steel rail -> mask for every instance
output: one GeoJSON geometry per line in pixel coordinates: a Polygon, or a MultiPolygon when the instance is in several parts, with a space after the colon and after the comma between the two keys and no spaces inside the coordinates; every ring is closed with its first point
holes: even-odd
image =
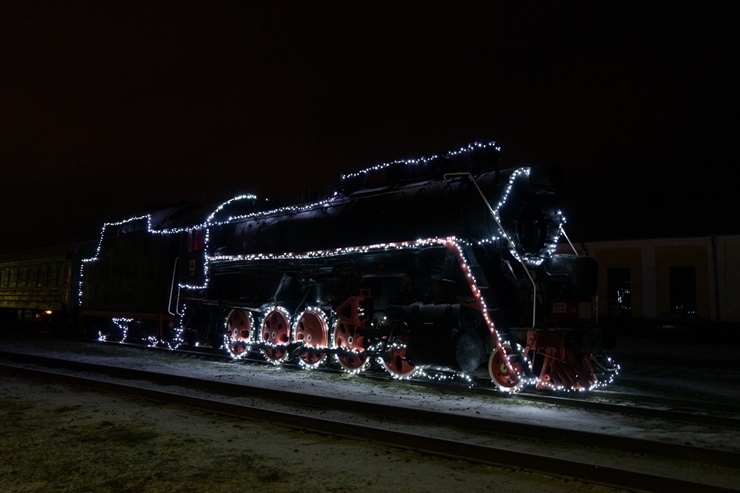
{"type": "MultiPolygon", "coordinates": [[[[700,424],[740,428],[740,406],[722,402],[682,399],[678,399],[657,395],[629,394],[599,389],[571,398],[569,394],[555,395],[548,393],[538,393],[528,390],[514,394],[506,394],[505,398],[551,404],[558,406],[656,418],[700,424]],[[620,403],[594,401],[596,397],[626,402],[620,403]],[[652,404],[651,408],[644,404],[652,404]]],[[[502,396],[497,388],[490,384],[490,379],[478,378],[472,388],[469,383],[455,382],[436,382],[421,378],[410,378],[405,384],[457,392],[461,395],[477,394],[487,396],[502,396]]],[[[223,353],[207,350],[190,350],[176,349],[175,353],[228,362],[232,359],[223,353]]],[[[115,343],[134,348],[160,351],[166,354],[174,353],[172,349],[143,346],[135,343],[115,343]]],[[[389,381],[393,379],[386,373],[364,372],[360,377],[389,381]]],[[[239,360],[244,363],[272,365],[260,357],[247,357],[239,360]]],[[[317,368],[312,371],[334,374],[343,374],[343,370],[330,368],[317,368]]],[[[295,364],[296,371],[302,369],[295,364]]]]}
{"type": "MultiPolygon", "coordinates": [[[[650,417],[708,425],[740,428],[740,409],[734,406],[715,405],[711,403],[703,403],[696,401],[681,401],[646,397],[643,402],[652,402],[656,407],[635,406],[624,403],[620,404],[546,395],[518,394],[513,398],[524,400],[551,404],[559,406],[607,412],[645,417],[650,417]],[[734,415],[711,414],[714,413],[729,413],[734,415]],[[683,410],[675,410],[676,406],[683,410]]],[[[634,396],[628,397],[621,396],[617,398],[632,402],[640,400],[643,396],[634,396]]]]}
{"type": "MultiPolygon", "coordinates": [[[[555,393],[527,390],[514,394],[504,394],[503,398],[510,399],[542,402],[568,407],[664,418],[666,412],[674,413],[670,419],[722,426],[740,426],[740,405],[721,402],[696,399],[678,399],[659,395],[639,394],[632,394],[604,389],[596,389],[581,394],[575,393],[555,393]],[[597,398],[624,401],[630,405],[594,401],[597,398]],[[654,407],[643,407],[647,403],[654,407]],[[715,412],[721,416],[711,415],[715,412]],[[696,413],[708,413],[702,415],[696,413]]],[[[486,396],[503,396],[488,378],[477,378],[472,385],[469,381],[451,379],[443,382],[432,380],[422,377],[413,377],[403,383],[422,387],[439,388],[465,395],[473,393],[486,396]]],[[[182,354],[213,360],[229,362],[233,359],[221,351],[172,349],[144,346],[140,344],[114,343],[120,346],[159,351],[165,354],[182,354]]],[[[357,376],[380,381],[391,381],[394,379],[386,372],[375,372],[368,370],[357,376]]],[[[273,365],[259,356],[248,356],[240,359],[242,363],[273,365]]],[[[341,374],[345,373],[342,369],[327,367],[313,369],[312,371],[331,374],[341,374]]],[[[286,364],[286,368],[302,371],[299,365],[286,364]]],[[[624,380],[620,375],[619,380],[624,380]]]]}
{"type": "MultiPolygon", "coordinates": [[[[651,417],[700,424],[740,428],[740,406],[722,402],[672,398],[667,396],[621,393],[608,390],[598,389],[575,396],[571,394],[554,395],[549,393],[538,393],[528,390],[514,394],[507,394],[504,398],[552,404],[557,406],[608,412],[645,417],[651,417]],[[598,398],[611,400],[624,401],[619,403],[593,400],[598,398]]],[[[421,378],[411,378],[404,384],[455,391],[462,395],[477,394],[487,396],[502,396],[495,387],[490,385],[490,379],[477,379],[472,388],[469,383],[455,382],[436,382],[421,378]]],[[[230,361],[229,357],[220,353],[197,351],[190,351],[177,349],[176,354],[189,354],[216,360],[230,361]]],[[[370,378],[386,381],[392,380],[387,373],[362,373],[360,377],[370,378]]],[[[257,357],[248,357],[240,361],[256,364],[268,363],[257,357]]],[[[317,368],[312,371],[341,374],[343,370],[328,368],[317,368]]],[[[131,344],[131,347],[141,348],[141,345],[131,344]]],[[[168,349],[162,349],[166,353],[173,353],[168,349]]],[[[295,370],[302,370],[296,365],[295,370]]]]}
{"type": "Polygon", "coordinates": [[[199,397],[104,380],[12,365],[0,364],[0,371],[8,372],[108,392],[215,413],[220,415],[264,421],[300,430],[371,442],[443,457],[502,467],[508,467],[562,477],[574,478],[592,483],[646,491],[673,490],[689,493],[724,493],[740,491],[730,488],[629,470],[518,451],[487,445],[482,445],[418,434],[326,419],[301,413],[287,412],[199,397]]]}
{"type": "Polygon", "coordinates": [[[719,402],[715,400],[673,398],[662,395],[637,393],[629,393],[614,391],[606,389],[601,389],[591,392],[589,397],[598,398],[603,398],[640,403],[646,403],[674,408],[682,408],[732,414],[740,416],[740,405],[728,402],[719,402]]]}
{"type": "MultiPolygon", "coordinates": [[[[578,397],[571,397],[526,391],[505,397],[517,400],[540,402],[557,406],[591,410],[643,417],[649,417],[700,424],[704,426],[709,425],[740,428],[740,406],[715,402],[705,402],[697,400],[675,399],[660,396],[636,395],[597,390],[578,397]],[[592,399],[600,397],[622,400],[630,403],[597,402],[592,399]],[[645,403],[653,404],[653,407],[646,407],[645,403]]],[[[428,380],[412,378],[404,383],[417,386],[439,388],[465,395],[473,393],[486,396],[499,395],[494,387],[488,386],[489,380],[478,379],[472,389],[468,384],[432,382],[428,380]]],[[[191,355],[203,358],[228,362],[232,359],[223,353],[206,350],[176,350],[145,346],[134,343],[115,343],[115,345],[161,352],[165,354],[176,354],[191,355]]],[[[366,373],[358,376],[385,381],[392,380],[387,374],[366,373]]],[[[260,358],[248,357],[240,361],[257,364],[269,364],[260,358]]],[[[340,370],[323,368],[312,370],[324,373],[344,373],[340,370]]],[[[7,353],[0,350],[0,357],[7,353]]],[[[296,364],[295,369],[301,370],[296,364]]]]}

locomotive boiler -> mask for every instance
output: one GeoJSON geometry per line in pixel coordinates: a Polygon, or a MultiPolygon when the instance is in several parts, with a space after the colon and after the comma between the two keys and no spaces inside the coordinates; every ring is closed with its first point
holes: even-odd
{"type": "MultiPolygon", "coordinates": [[[[159,292],[146,295],[166,307],[168,324],[159,323],[146,337],[175,346],[190,345],[222,347],[236,359],[257,354],[276,365],[294,362],[307,369],[330,364],[354,373],[376,366],[401,379],[420,374],[486,376],[500,389],[513,392],[527,385],[557,389],[589,389],[610,379],[614,368],[603,354],[596,318],[597,263],[590,257],[554,253],[563,235],[563,217],[555,202],[554,171],[545,167],[500,169],[498,144],[489,142],[426,158],[392,162],[342,176],[332,196],[316,202],[275,208],[270,201],[245,194],[219,205],[201,222],[174,224],[171,216],[152,225],[151,216],[138,229],[135,251],[156,250],[156,275],[151,268],[139,276],[150,288],[160,282],[159,292]]],[[[95,292],[123,287],[106,287],[101,267],[127,235],[119,231],[114,235],[103,233],[97,255],[84,268],[92,279],[87,300],[82,282],[82,307],[90,313],[114,313],[96,310],[95,292]]],[[[135,303],[121,304],[124,294],[108,296],[120,303],[115,311],[118,324],[143,324],[135,314],[135,303]]],[[[123,245],[115,255],[126,255],[123,245]]]]}

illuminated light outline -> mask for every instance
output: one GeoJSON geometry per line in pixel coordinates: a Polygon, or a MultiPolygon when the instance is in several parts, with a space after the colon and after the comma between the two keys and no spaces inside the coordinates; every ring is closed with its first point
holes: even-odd
{"type": "Polygon", "coordinates": [[[324,351],[331,346],[330,336],[330,326],[323,310],[317,307],[312,307],[310,306],[305,309],[295,316],[295,320],[292,326],[291,340],[295,343],[301,344],[302,347],[307,348],[314,348],[316,352],[322,352],[322,357],[316,363],[312,364],[306,363],[300,356],[297,358],[299,364],[303,369],[310,370],[317,368],[323,365],[329,355],[324,351]],[[308,346],[302,341],[298,341],[296,337],[298,325],[302,317],[307,313],[314,314],[320,318],[326,330],[327,345],[308,346]]]}
{"type": "MultiPolygon", "coordinates": [[[[346,373],[352,375],[356,375],[367,369],[370,366],[372,358],[368,357],[367,354],[368,349],[362,350],[356,350],[338,346],[335,341],[336,336],[336,332],[341,321],[338,315],[331,332],[330,348],[337,350],[334,355],[334,360],[342,369],[346,373]],[[358,357],[364,355],[364,361],[359,367],[352,369],[345,367],[340,360],[340,352],[344,355],[354,355],[358,357]]],[[[364,310],[360,305],[359,310],[364,314],[364,310]]]]}
{"type": "Polygon", "coordinates": [[[223,346],[231,358],[236,361],[246,357],[252,351],[252,344],[249,344],[255,342],[254,337],[255,327],[253,313],[249,310],[239,309],[247,314],[249,326],[250,326],[249,335],[246,342],[240,341],[232,341],[230,332],[226,330],[228,322],[228,316],[225,318],[223,329],[224,329],[223,346]],[[246,346],[243,352],[236,354],[231,350],[231,344],[235,342],[242,343],[246,346]]]}
{"type": "MultiPolygon", "coordinates": [[[[414,159],[398,160],[376,165],[354,172],[341,175],[341,180],[358,177],[364,174],[384,169],[396,164],[401,164],[415,166],[415,165],[424,164],[440,157],[439,155],[433,155],[429,157],[422,157],[414,159]]],[[[471,151],[477,148],[481,149],[490,147],[494,147],[498,151],[502,150],[496,141],[491,141],[484,143],[480,143],[478,142],[469,144],[455,151],[449,151],[443,155],[453,157],[463,153],[471,151]]]]}
{"type": "MultiPolygon", "coordinates": [[[[490,316],[488,308],[483,298],[477,283],[470,269],[467,261],[457,241],[453,238],[449,238],[445,243],[446,247],[455,253],[460,267],[467,280],[472,293],[476,300],[479,306],[478,308],[483,317],[497,350],[506,355],[503,345],[508,345],[513,347],[509,341],[503,341],[490,316]]],[[[507,369],[511,375],[516,375],[518,382],[512,388],[505,388],[496,384],[499,390],[506,392],[516,392],[525,386],[532,383],[531,379],[524,378],[524,374],[515,370],[510,360],[507,356],[504,360],[507,369]]],[[[517,353],[521,356],[521,352],[517,353]]]]}
{"type": "MultiPolygon", "coordinates": [[[[252,261],[321,258],[383,250],[398,249],[412,249],[417,247],[435,245],[442,245],[453,251],[468,282],[472,294],[480,305],[479,309],[498,349],[503,350],[503,345],[510,343],[501,340],[490,316],[486,305],[477,286],[477,282],[469,269],[467,260],[459,246],[459,240],[453,236],[446,238],[431,238],[419,240],[402,242],[387,242],[357,247],[345,247],[327,250],[322,250],[300,253],[267,254],[261,253],[246,255],[224,256],[206,256],[206,263],[213,262],[252,261]]],[[[507,357],[505,363],[510,373],[517,376],[520,383],[510,389],[500,387],[502,391],[516,392],[522,387],[533,382],[523,378],[523,374],[515,370],[507,357]]],[[[273,310],[280,311],[289,323],[292,317],[286,309],[274,306],[267,310],[268,315],[273,310]]],[[[260,326],[260,342],[276,349],[285,347],[285,345],[275,345],[262,340],[262,328],[263,320],[260,326]]],[[[266,357],[266,359],[276,365],[280,365],[287,357],[287,350],[284,357],[274,360],[266,357]]],[[[417,374],[412,373],[404,378],[411,378],[417,374]]],[[[177,334],[181,333],[182,327],[178,327],[177,334]]],[[[143,217],[138,217],[131,220],[139,220],[143,217]]],[[[125,224],[124,220],[116,225],[125,224]]]]}
{"type": "MultiPolygon", "coordinates": [[[[205,282],[201,285],[177,284],[182,289],[194,290],[207,288],[210,280],[209,272],[211,262],[254,260],[316,258],[353,253],[363,253],[371,250],[395,248],[411,248],[435,243],[440,244],[447,242],[454,246],[458,260],[466,275],[472,292],[480,306],[481,313],[499,349],[507,341],[501,341],[490,317],[487,308],[460,248],[457,238],[416,240],[415,242],[392,242],[360,247],[340,248],[296,254],[292,253],[274,254],[257,254],[230,256],[211,256],[207,254],[210,241],[210,228],[216,226],[254,218],[265,217],[278,214],[295,213],[327,206],[339,200],[348,200],[336,192],[333,197],[316,202],[295,206],[282,207],[265,211],[258,211],[235,216],[230,216],[224,220],[216,220],[216,216],[229,205],[239,200],[258,200],[257,196],[250,194],[239,195],[220,204],[202,223],[185,227],[156,229],[152,227],[152,215],[148,214],[114,222],[104,223],[94,256],[82,260],[79,285],[79,305],[82,306],[82,300],[84,276],[84,264],[98,259],[107,228],[146,219],[146,232],[153,234],[174,234],[206,229],[203,268],[205,282]]],[[[503,239],[508,242],[510,252],[518,261],[532,265],[538,265],[553,254],[561,235],[565,219],[561,211],[557,210],[551,219],[559,224],[557,235],[551,235],[544,248],[536,254],[528,253],[520,254],[519,246],[500,224],[498,215],[501,208],[507,203],[516,180],[522,175],[529,177],[530,167],[515,169],[509,177],[509,183],[499,199],[494,212],[502,236],[480,239],[479,244],[492,243],[503,239]]],[[[414,165],[428,162],[440,156],[434,155],[413,160],[398,160],[370,167],[360,171],[342,175],[342,179],[355,177],[389,167],[394,164],[414,165]]],[[[494,142],[470,144],[445,155],[453,156],[479,148],[494,147],[500,151],[500,147],[494,142]]],[[[174,329],[175,346],[165,343],[171,349],[177,349],[181,343],[183,317],[181,316],[179,326],[174,329]]],[[[507,357],[506,364],[511,373],[520,377],[520,386],[532,383],[521,378],[522,374],[515,371],[507,357]]],[[[290,322],[291,318],[288,313],[285,318],[290,322]]],[[[520,349],[518,354],[526,361],[520,349]]],[[[613,380],[613,374],[608,383],[613,380]]],[[[283,359],[274,363],[279,364],[283,359]]]]}
{"type": "MultiPolygon", "coordinates": [[[[459,245],[460,241],[455,236],[445,238],[431,238],[412,241],[398,242],[388,242],[356,247],[343,247],[334,249],[295,253],[269,254],[262,253],[243,255],[226,255],[209,257],[210,261],[221,262],[286,260],[324,258],[361,253],[392,250],[412,249],[425,246],[443,245],[455,255],[466,279],[487,327],[493,338],[496,347],[503,351],[503,345],[510,343],[501,339],[488,312],[488,308],[482,296],[476,280],[471,272],[466,258],[459,245]]],[[[520,383],[509,391],[519,391],[521,384],[526,385],[532,382],[524,378],[522,373],[515,370],[507,357],[505,363],[510,374],[518,376],[520,383]]],[[[284,315],[290,320],[289,314],[285,311],[284,315]]]]}
{"type": "MultiPolygon", "coordinates": [[[[128,336],[128,324],[135,320],[132,318],[114,317],[116,318],[112,318],[112,322],[122,331],[122,336],[120,341],[113,341],[119,343],[123,343],[128,336]]],[[[98,336],[97,340],[100,342],[107,342],[108,337],[102,331],[98,331],[98,336]]]]}
{"type": "Polygon", "coordinates": [[[521,263],[525,263],[536,266],[541,264],[545,258],[550,257],[557,247],[557,244],[562,234],[562,226],[565,222],[565,218],[561,210],[557,210],[551,220],[558,225],[557,234],[553,235],[548,234],[543,254],[542,250],[536,254],[520,252],[521,246],[512,239],[511,235],[504,230],[499,213],[501,209],[507,202],[513,188],[516,180],[521,174],[529,178],[531,171],[531,167],[524,167],[514,170],[510,175],[508,184],[498,201],[496,206],[493,210],[493,214],[503,239],[508,242],[510,253],[521,263]]]}
{"type": "Polygon", "coordinates": [[[243,195],[236,196],[224,202],[217,207],[208,217],[203,224],[211,224],[216,215],[222,210],[230,204],[239,200],[258,200],[258,196],[251,194],[241,194],[243,195]]]}
{"type": "MultiPolygon", "coordinates": [[[[377,363],[381,365],[390,374],[393,379],[398,380],[408,380],[414,378],[423,374],[423,368],[416,366],[412,366],[412,371],[404,375],[397,374],[390,371],[387,367],[382,355],[381,355],[376,358],[377,363]]],[[[406,344],[401,343],[394,340],[392,344],[384,346],[386,350],[401,349],[406,349],[406,344]]]]}
{"type": "MultiPolygon", "coordinates": [[[[613,383],[614,379],[618,375],[621,370],[620,365],[614,363],[611,357],[605,357],[613,367],[613,371],[611,371],[607,380],[600,380],[596,374],[597,381],[588,388],[579,388],[567,387],[560,385],[556,385],[551,382],[541,381],[538,376],[536,382],[537,388],[546,388],[553,391],[562,392],[583,392],[592,391],[592,390],[605,387],[613,383]]],[[[592,353],[591,358],[595,357],[592,353]]]]}
{"type": "MultiPolygon", "coordinates": [[[[503,346],[511,343],[501,339],[490,315],[475,278],[470,270],[467,259],[460,247],[461,241],[455,237],[431,238],[401,242],[386,242],[356,247],[347,247],[298,253],[269,254],[261,253],[246,255],[216,256],[207,256],[207,261],[226,262],[284,260],[323,258],[379,251],[410,249],[427,246],[444,246],[454,253],[476,302],[489,331],[497,348],[505,354],[503,346]]],[[[515,370],[508,357],[504,362],[511,375],[515,375],[519,381],[515,386],[508,388],[497,386],[500,391],[515,393],[526,385],[537,384],[559,391],[588,390],[611,383],[615,375],[611,375],[608,381],[599,381],[589,389],[572,389],[552,385],[547,382],[539,382],[539,378],[524,378],[523,374],[515,370]]],[[[285,308],[273,305],[267,309],[265,316],[260,324],[260,343],[274,349],[286,349],[287,345],[272,344],[262,339],[262,331],[265,317],[273,311],[279,311],[286,319],[291,327],[291,339],[294,340],[295,326],[299,317],[292,317],[285,308]],[[296,319],[292,324],[290,319],[296,319]]],[[[427,373],[417,367],[413,373],[401,376],[390,373],[395,379],[408,379],[427,373]]],[[[276,360],[264,358],[278,367],[287,359],[288,354],[286,350],[285,356],[276,360]]],[[[323,310],[311,306],[302,312],[312,310],[326,320],[323,310]]],[[[517,344],[517,353],[527,365],[528,361],[523,355],[521,346],[517,344]]],[[[458,377],[470,379],[465,372],[455,372],[458,377]]],[[[309,369],[316,366],[308,365],[299,359],[305,369],[309,369]]],[[[347,373],[359,373],[367,366],[364,365],[355,371],[347,373]]],[[[119,319],[129,322],[134,319],[119,319]]],[[[246,310],[251,318],[252,313],[246,310]]],[[[357,350],[358,355],[364,353],[357,350]]],[[[178,334],[183,329],[179,327],[178,334]]]]}
{"type": "Polygon", "coordinates": [[[266,311],[260,323],[260,336],[258,342],[261,344],[260,351],[265,358],[265,360],[276,366],[280,366],[283,362],[287,360],[289,355],[288,348],[290,342],[287,344],[274,344],[263,339],[264,324],[269,315],[274,311],[275,311],[283,315],[288,323],[288,331],[289,341],[292,341],[292,325],[290,313],[283,306],[272,305],[266,311]],[[282,357],[274,360],[268,357],[265,351],[272,349],[280,349],[285,351],[282,357]]]}
{"type": "MultiPolygon", "coordinates": [[[[232,198],[220,204],[208,217],[203,223],[187,227],[160,229],[153,229],[151,223],[151,214],[132,217],[121,221],[104,223],[94,257],[82,260],[83,264],[97,260],[108,227],[117,226],[141,220],[146,220],[146,232],[153,234],[175,234],[203,229],[207,230],[204,249],[206,253],[210,244],[210,228],[239,221],[282,214],[301,212],[314,209],[334,203],[338,199],[331,198],[312,203],[295,206],[288,206],[266,211],[256,211],[251,213],[235,216],[230,216],[224,221],[214,221],[217,214],[229,205],[238,200],[257,200],[258,196],[250,194],[243,194],[232,198]]],[[[551,256],[562,233],[562,225],[565,221],[562,212],[558,209],[553,220],[559,222],[558,234],[549,239],[544,249],[538,255],[530,254],[521,255],[517,248],[519,246],[503,228],[499,226],[502,237],[508,242],[511,254],[520,262],[538,266],[547,257],[551,256]]],[[[494,209],[497,225],[500,224],[499,211],[506,203],[516,180],[520,175],[529,176],[530,168],[526,167],[514,170],[510,175],[508,184],[494,209]]],[[[203,265],[204,275],[204,283],[200,285],[192,285],[184,283],[178,283],[178,288],[191,290],[207,288],[209,283],[209,262],[218,259],[207,255],[203,265]]],[[[416,160],[396,161],[373,167],[346,176],[352,176],[383,168],[397,162],[409,164],[428,161],[437,157],[436,155],[429,158],[421,158],[416,160]]],[[[498,144],[491,142],[487,144],[471,144],[449,155],[453,155],[468,151],[474,147],[485,147],[498,144]]],[[[82,305],[82,286],[84,275],[81,268],[79,296],[79,304],[82,305]]],[[[480,243],[498,240],[497,236],[490,239],[481,239],[480,243]]],[[[344,196],[340,200],[347,200],[344,196]]]]}
{"type": "Polygon", "coordinates": [[[343,372],[352,375],[356,375],[367,369],[371,363],[371,358],[366,356],[367,350],[362,351],[345,348],[338,346],[332,341],[332,349],[338,350],[334,355],[334,360],[341,368],[343,372]],[[339,360],[340,356],[339,351],[340,351],[344,354],[351,354],[357,356],[365,355],[365,358],[363,362],[359,367],[352,369],[345,367],[339,360]]]}

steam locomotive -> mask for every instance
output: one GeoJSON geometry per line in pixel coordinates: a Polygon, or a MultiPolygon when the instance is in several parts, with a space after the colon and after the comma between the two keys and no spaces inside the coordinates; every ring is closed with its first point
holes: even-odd
{"type": "Polygon", "coordinates": [[[564,235],[562,213],[555,207],[554,170],[544,167],[500,169],[498,143],[472,143],[458,150],[420,159],[395,161],[341,176],[331,197],[285,208],[252,195],[241,195],[214,207],[179,206],[105,225],[92,254],[81,262],[77,315],[82,330],[108,341],[134,340],[173,348],[194,347],[221,348],[235,358],[258,356],[275,364],[296,364],[308,369],[330,364],[351,373],[378,368],[399,379],[425,374],[488,378],[501,391],[514,392],[532,384],[536,388],[582,390],[610,382],[615,368],[604,353],[596,318],[597,263],[592,258],[555,252],[564,235]]]}

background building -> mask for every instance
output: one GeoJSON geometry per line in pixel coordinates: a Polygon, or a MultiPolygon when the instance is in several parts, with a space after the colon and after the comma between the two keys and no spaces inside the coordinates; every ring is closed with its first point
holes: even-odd
{"type": "Polygon", "coordinates": [[[655,326],[658,322],[666,324],[671,320],[693,324],[701,322],[727,324],[740,324],[740,235],[587,242],[575,245],[579,252],[593,257],[599,262],[599,318],[604,322],[628,323],[632,327],[655,326]]]}

